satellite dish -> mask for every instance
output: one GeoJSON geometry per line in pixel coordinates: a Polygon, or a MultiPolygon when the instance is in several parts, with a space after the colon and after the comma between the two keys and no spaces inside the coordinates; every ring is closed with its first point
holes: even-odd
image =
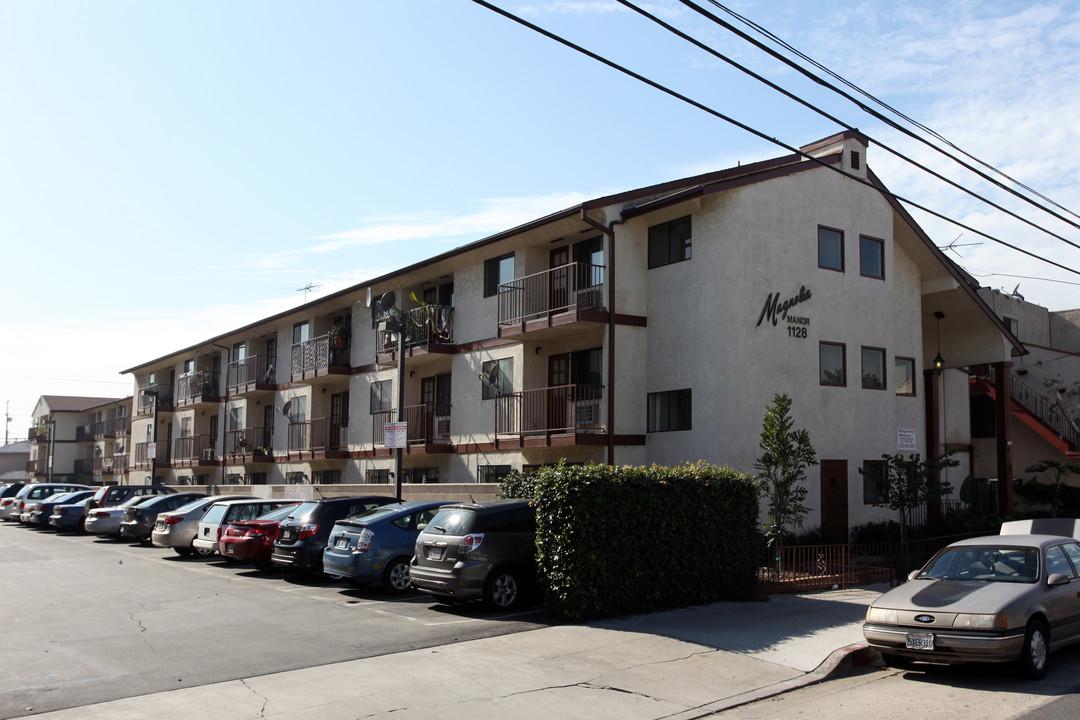
{"type": "Polygon", "coordinates": [[[393,310],[396,304],[396,294],[392,291],[388,291],[381,296],[379,302],[379,308],[382,313],[387,313],[393,310]]]}
{"type": "Polygon", "coordinates": [[[365,307],[371,307],[372,303],[372,291],[369,286],[366,290],[365,307]]]}
{"type": "Polygon", "coordinates": [[[289,416],[290,411],[291,407],[291,400],[284,402],[281,408],[281,414],[285,416],[289,416]]]}

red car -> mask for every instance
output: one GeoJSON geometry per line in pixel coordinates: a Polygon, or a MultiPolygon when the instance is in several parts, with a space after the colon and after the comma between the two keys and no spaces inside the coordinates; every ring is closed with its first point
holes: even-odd
{"type": "Polygon", "coordinates": [[[269,569],[271,565],[271,555],[280,521],[284,519],[297,507],[298,503],[279,508],[256,519],[231,522],[221,534],[219,539],[220,553],[224,558],[251,561],[258,569],[269,569]]]}

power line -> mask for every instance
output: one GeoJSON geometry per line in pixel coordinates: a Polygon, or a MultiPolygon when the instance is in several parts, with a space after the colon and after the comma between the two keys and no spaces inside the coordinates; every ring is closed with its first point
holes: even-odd
{"type": "Polygon", "coordinates": [[[1076,286],[1080,286],[1080,282],[1066,281],[1043,277],[998,273],[977,273],[969,271],[974,277],[1005,277],[1017,279],[1027,279],[1037,281],[1056,283],[1076,286]]]}
{"type": "Polygon", "coordinates": [[[850,174],[801,150],[699,102],[574,43],[490,3],[485,0],[471,0],[476,3],[611,68],[616,70],[747,132],[787,150],[809,161],[831,170],[855,182],[865,185],[886,196],[907,204],[940,219],[1023,254],[1073,274],[1080,275],[1080,271],[1036,254],[969,226],[912,200],[905,198],[867,180],[850,174]]]}
{"type": "MultiPolygon", "coordinates": [[[[855,128],[808,101],[785,89],[657,17],[626,0],[617,0],[623,5],[635,11],[674,34],[789,98],[848,130],[854,130],[855,128]]],[[[914,160],[876,138],[871,138],[874,142],[887,152],[961,191],[1022,222],[1075,248],[1080,249],[1080,245],[1027,219],[1012,211],[946,177],[934,170],[914,160]]]]}

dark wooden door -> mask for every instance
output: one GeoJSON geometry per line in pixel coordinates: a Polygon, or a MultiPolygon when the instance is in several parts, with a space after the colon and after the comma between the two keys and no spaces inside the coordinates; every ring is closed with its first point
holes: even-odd
{"type": "Polygon", "coordinates": [[[843,541],[847,543],[848,531],[848,483],[847,460],[822,460],[820,464],[821,478],[821,526],[822,530],[835,535],[843,541]]]}
{"type": "Polygon", "coordinates": [[[549,311],[559,311],[566,308],[570,303],[569,271],[570,251],[569,245],[551,251],[549,258],[550,277],[549,292],[549,311]]]}

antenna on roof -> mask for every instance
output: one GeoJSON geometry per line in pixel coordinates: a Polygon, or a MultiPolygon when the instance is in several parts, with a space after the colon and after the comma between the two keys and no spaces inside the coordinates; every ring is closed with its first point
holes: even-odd
{"type": "Polygon", "coordinates": [[[963,256],[954,248],[961,247],[976,246],[984,244],[980,242],[974,243],[958,244],[957,241],[962,237],[963,233],[962,233],[942,249],[946,251],[952,250],[959,258],[963,256]]]}
{"type": "Polygon", "coordinates": [[[313,291],[322,286],[321,284],[308,282],[308,284],[302,287],[296,289],[297,292],[304,292],[304,302],[306,305],[308,293],[313,291]]]}

